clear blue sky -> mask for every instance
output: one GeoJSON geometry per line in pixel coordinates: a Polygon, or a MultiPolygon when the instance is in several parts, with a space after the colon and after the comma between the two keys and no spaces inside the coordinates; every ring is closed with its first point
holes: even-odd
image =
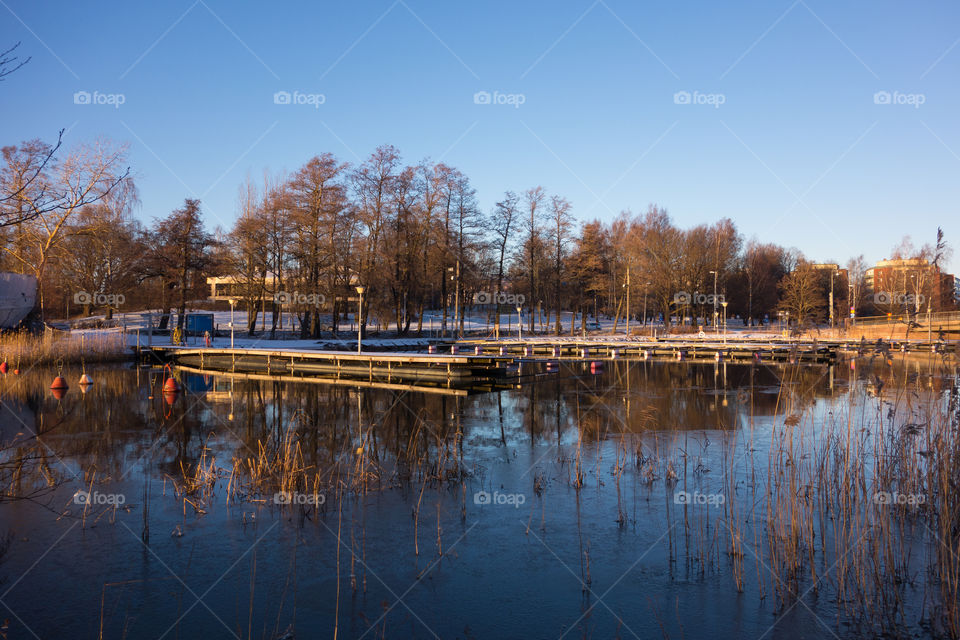
{"type": "Polygon", "coordinates": [[[158,2],[51,2],[0,0],[0,46],[22,41],[19,54],[33,56],[30,64],[0,84],[0,145],[35,137],[51,140],[59,128],[68,127],[67,145],[102,134],[128,143],[144,202],[139,215],[146,221],[165,215],[188,197],[201,197],[211,225],[230,226],[235,217],[237,187],[247,174],[293,169],[318,152],[329,151],[353,163],[384,142],[396,145],[411,163],[428,156],[459,167],[471,177],[486,211],[506,189],[520,190],[538,184],[571,200],[579,219],[610,219],[617,211],[660,203],[682,227],[730,216],[745,236],[797,247],[816,260],[841,260],[862,252],[870,262],[885,257],[905,233],[918,244],[931,241],[939,224],[960,254],[960,124],[960,6],[955,0],[925,3],[803,0],[736,3],[690,0],[671,2],[425,2],[409,0],[342,3],[285,0],[273,3],[178,0],[158,2]],[[78,92],[123,95],[123,105],[74,104],[78,92]],[[275,104],[278,91],[323,96],[323,104],[275,104]],[[499,91],[505,104],[476,104],[475,93],[499,91]]]}

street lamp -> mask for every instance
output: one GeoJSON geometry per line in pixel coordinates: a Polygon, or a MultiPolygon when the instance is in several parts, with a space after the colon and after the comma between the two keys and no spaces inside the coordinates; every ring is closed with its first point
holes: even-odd
{"type": "Polygon", "coordinates": [[[357,320],[358,326],[358,343],[357,352],[359,355],[362,351],[362,298],[365,288],[357,285],[355,289],[359,295],[357,320]]]}
{"type": "Polygon", "coordinates": [[[723,339],[725,344],[726,339],[727,323],[727,318],[726,311],[728,302],[726,301],[721,302],[723,309],[723,339]]]}
{"type": "Polygon", "coordinates": [[[715,332],[718,332],[718,325],[717,321],[718,317],[717,306],[717,271],[713,270],[709,271],[709,273],[714,275],[713,307],[714,314],[714,318],[715,332]]]}
{"type": "Polygon", "coordinates": [[[642,326],[645,328],[646,321],[647,301],[648,288],[652,283],[648,281],[645,285],[644,296],[644,306],[642,326]]]}
{"type": "Polygon", "coordinates": [[[625,284],[626,290],[626,335],[629,336],[630,314],[630,268],[628,264],[626,271],[626,280],[625,284]]]}
{"type": "Polygon", "coordinates": [[[522,342],[522,307],[518,304],[516,308],[518,315],[518,339],[522,342]]]}
{"type": "Polygon", "coordinates": [[[831,286],[830,291],[829,303],[830,307],[829,311],[830,325],[831,331],[834,327],[834,277],[839,274],[839,270],[832,270],[830,274],[831,277],[830,282],[831,286]]]}
{"type": "Polygon", "coordinates": [[[234,298],[230,298],[228,301],[230,305],[231,309],[231,318],[230,322],[231,338],[231,349],[235,348],[234,347],[234,310],[238,300],[234,298]]]}

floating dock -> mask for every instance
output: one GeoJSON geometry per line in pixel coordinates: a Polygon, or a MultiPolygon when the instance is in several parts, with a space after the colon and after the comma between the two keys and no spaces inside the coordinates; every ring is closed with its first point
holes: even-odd
{"type": "Polygon", "coordinates": [[[141,350],[141,357],[150,362],[170,363],[200,371],[254,374],[295,377],[320,376],[330,378],[390,382],[394,381],[439,384],[448,383],[460,385],[494,382],[506,378],[516,359],[511,357],[480,355],[440,355],[434,354],[295,350],[204,348],[156,346],[141,350]]]}
{"type": "Polygon", "coordinates": [[[590,360],[619,358],[669,360],[753,362],[806,363],[829,363],[837,360],[839,345],[821,342],[727,341],[698,339],[688,340],[655,340],[643,341],[613,340],[607,341],[595,340],[518,341],[504,340],[496,341],[474,340],[463,340],[456,343],[461,352],[465,351],[479,355],[491,355],[520,358],[524,360],[590,360]]]}

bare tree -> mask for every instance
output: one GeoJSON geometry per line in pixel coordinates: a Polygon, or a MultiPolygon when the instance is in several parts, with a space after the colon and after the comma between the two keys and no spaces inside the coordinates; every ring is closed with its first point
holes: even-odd
{"type": "Polygon", "coordinates": [[[783,279],[780,285],[782,296],[780,308],[789,313],[796,321],[799,326],[803,326],[807,322],[816,321],[824,306],[823,301],[823,296],[820,285],[820,274],[807,261],[801,261],[794,270],[783,279]]]}
{"type": "Polygon", "coordinates": [[[340,162],[331,154],[325,153],[310,160],[290,178],[287,188],[293,214],[294,255],[297,264],[298,282],[312,295],[303,311],[304,320],[301,324],[301,337],[319,337],[321,329],[319,295],[335,299],[337,277],[344,269],[340,263],[346,258],[337,251],[338,224],[341,217],[349,207],[346,187],[343,181],[348,165],[340,162]]]}
{"type": "MultiPolygon", "coordinates": [[[[184,329],[187,300],[192,291],[199,289],[202,273],[212,265],[210,250],[214,243],[213,237],[205,231],[200,211],[200,201],[195,199],[185,199],[183,207],[173,211],[169,216],[156,222],[150,233],[150,241],[154,248],[154,261],[158,274],[165,284],[164,290],[179,289],[179,294],[177,327],[184,329]]],[[[165,313],[163,317],[168,318],[168,301],[163,301],[165,313]]]]}
{"type": "Polygon", "coordinates": [[[565,198],[554,195],[550,201],[551,242],[553,253],[553,271],[552,275],[553,295],[553,304],[555,316],[555,334],[559,336],[562,330],[561,321],[561,286],[563,274],[563,267],[569,241],[569,236],[573,223],[571,212],[572,206],[565,198]]]}
{"type": "Polygon", "coordinates": [[[529,316],[529,330],[533,332],[535,320],[532,308],[537,302],[537,266],[542,248],[541,229],[542,205],[546,198],[546,194],[542,187],[538,186],[525,191],[524,199],[527,209],[527,216],[525,222],[527,237],[524,250],[525,256],[525,263],[524,267],[527,272],[529,298],[528,302],[531,308],[529,316]]]}
{"type": "MultiPolygon", "coordinates": [[[[23,244],[3,245],[3,250],[30,270],[38,279],[41,317],[44,309],[44,288],[43,277],[51,257],[61,239],[71,217],[82,208],[101,201],[130,178],[129,168],[121,169],[126,159],[127,145],[116,145],[104,140],[98,140],[93,143],[80,145],[62,162],[50,168],[50,176],[43,170],[44,158],[52,152],[41,143],[25,143],[29,147],[26,166],[41,167],[26,191],[21,187],[15,187],[14,209],[23,244]]],[[[10,154],[4,153],[4,159],[21,157],[14,149],[10,154]]],[[[34,171],[28,170],[17,175],[34,175],[34,171]]],[[[8,160],[7,168],[12,168],[8,160]]]]}
{"type": "Polygon", "coordinates": [[[14,51],[22,44],[18,42],[0,53],[0,81],[4,80],[6,76],[10,75],[28,63],[33,58],[29,57],[20,61],[18,56],[14,55],[14,51]]]}
{"type": "Polygon", "coordinates": [[[866,275],[867,269],[865,260],[863,254],[853,258],[849,259],[846,266],[847,270],[849,305],[855,314],[859,312],[866,289],[866,275]]]}
{"type": "Polygon", "coordinates": [[[499,339],[501,310],[500,305],[500,295],[503,290],[505,271],[505,260],[509,251],[519,208],[519,197],[511,191],[505,191],[503,199],[495,204],[491,225],[493,231],[495,247],[497,258],[495,313],[494,324],[495,336],[499,339]]]}

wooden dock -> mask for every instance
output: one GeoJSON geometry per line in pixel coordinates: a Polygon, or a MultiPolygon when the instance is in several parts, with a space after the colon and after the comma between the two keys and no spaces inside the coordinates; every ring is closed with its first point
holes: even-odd
{"type": "Polygon", "coordinates": [[[170,363],[200,371],[257,374],[273,377],[277,376],[342,378],[351,380],[416,382],[434,385],[446,383],[464,385],[501,380],[507,376],[516,359],[511,356],[365,352],[361,353],[333,351],[208,348],[157,346],[142,350],[141,356],[153,362],[170,363]]]}
{"type": "Polygon", "coordinates": [[[595,360],[624,358],[648,360],[758,362],[801,363],[829,363],[837,360],[839,345],[821,342],[727,341],[701,339],[641,341],[617,340],[561,340],[552,341],[534,340],[529,341],[509,340],[505,341],[463,340],[457,343],[460,352],[503,357],[513,357],[525,360],[595,360]]]}

